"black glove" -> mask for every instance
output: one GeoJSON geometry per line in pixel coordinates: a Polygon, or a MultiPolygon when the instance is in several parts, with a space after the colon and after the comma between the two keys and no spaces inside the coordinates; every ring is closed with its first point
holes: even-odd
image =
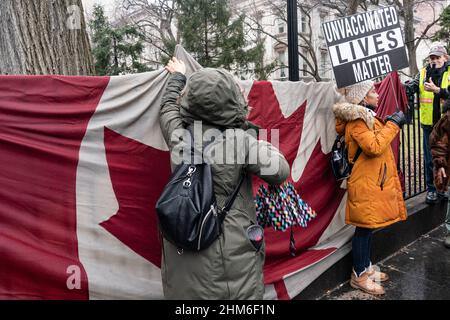
{"type": "Polygon", "coordinates": [[[403,112],[401,111],[397,111],[391,115],[386,117],[385,122],[390,121],[394,122],[401,130],[406,121],[406,118],[403,112]]]}

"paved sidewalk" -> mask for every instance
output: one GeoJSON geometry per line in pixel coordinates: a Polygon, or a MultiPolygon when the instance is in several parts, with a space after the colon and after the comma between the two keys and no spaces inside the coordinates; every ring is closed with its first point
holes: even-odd
{"type": "Polygon", "coordinates": [[[445,248],[443,244],[443,239],[447,232],[445,227],[442,225],[426,234],[378,264],[381,269],[389,274],[390,280],[384,283],[386,294],[381,297],[374,297],[370,295],[354,289],[350,286],[348,281],[327,293],[319,299],[330,300],[375,300],[379,299],[386,300],[407,300],[411,299],[420,300],[450,299],[450,249],[445,248]]]}

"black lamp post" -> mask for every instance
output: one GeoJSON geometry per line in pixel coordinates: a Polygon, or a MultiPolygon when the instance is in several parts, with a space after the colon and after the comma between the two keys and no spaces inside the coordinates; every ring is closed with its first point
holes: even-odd
{"type": "Polygon", "coordinates": [[[297,0],[287,0],[287,14],[288,36],[288,53],[289,75],[289,81],[299,81],[299,66],[298,43],[298,29],[297,6],[297,0]]]}

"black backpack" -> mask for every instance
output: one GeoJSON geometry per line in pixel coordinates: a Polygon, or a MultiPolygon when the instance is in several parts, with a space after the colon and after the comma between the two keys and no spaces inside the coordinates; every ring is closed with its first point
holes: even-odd
{"type": "MultiPolygon", "coordinates": [[[[351,173],[353,165],[349,163],[348,156],[348,151],[347,147],[345,143],[345,136],[338,135],[336,138],[332,148],[331,157],[330,162],[331,160],[331,165],[333,173],[337,181],[343,180],[349,177],[351,173]]],[[[361,146],[358,149],[353,160],[353,164],[356,162],[362,152],[361,146]]]]}
{"type": "MultiPolygon", "coordinates": [[[[156,204],[156,210],[159,221],[160,230],[165,238],[180,249],[191,251],[200,251],[210,246],[219,236],[222,232],[222,224],[235,199],[244,180],[246,174],[242,174],[238,184],[233,192],[226,201],[224,208],[220,209],[217,205],[213,185],[212,167],[205,162],[198,164],[181,163],[175,168],[169,181],[156,204]]],[[[192,145],[194,146],[192,130],[191,133],[192,145]]],[[[195,153],[193,146],[190,152],[195,153]]]]}

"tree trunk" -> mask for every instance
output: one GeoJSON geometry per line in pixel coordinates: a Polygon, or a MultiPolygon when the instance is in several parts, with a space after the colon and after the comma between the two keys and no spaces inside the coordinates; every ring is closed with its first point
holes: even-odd
{"type": "Polygon", "coordinates": [[[418,73],[418,69],[416,59],[415,36],[414,23],[413,25],[414,11],[413,7],[414,5],[414,0],[403,0],[404,19],[405,23],[404,28],[405,39],[405,43],[407,47],[409,62],[409,72],[412,77],[418,73]]]}
{"type": "Polygon", "coordinates": [[[86,27],[81,0],[50,0],[40,1],[18,0],[1,0],[0,5],[0,74],[50,74],[73,75],[91,75],[95,73],[88,36],[86,32],[86,27]]]}

